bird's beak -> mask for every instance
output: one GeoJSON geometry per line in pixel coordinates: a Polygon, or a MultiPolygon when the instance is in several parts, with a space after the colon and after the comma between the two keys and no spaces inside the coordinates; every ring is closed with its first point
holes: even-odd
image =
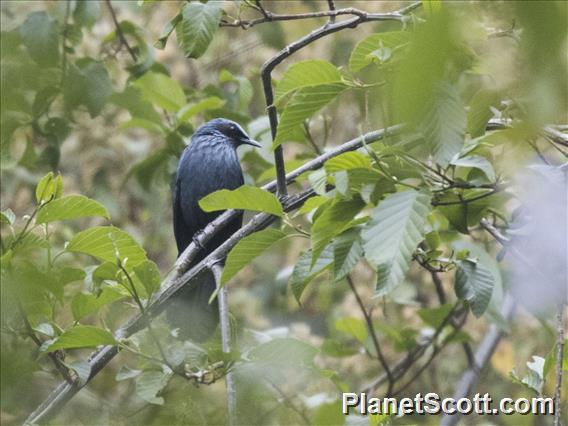
{"type": "Polygon", "coordinates": [[[255,147],[260,148],[263,146],[258,142],[249,138],[244,138],[240,140],[240,141],[241,144],[245,144],[250,145],[255,147]]]}

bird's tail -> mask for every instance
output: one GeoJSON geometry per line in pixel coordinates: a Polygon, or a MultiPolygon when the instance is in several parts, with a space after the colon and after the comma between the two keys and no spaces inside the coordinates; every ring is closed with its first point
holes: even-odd
{"type": "Polygon", "coordinates": [[[216,288],[215,278],[208,268],[197,277],[197,283],[185,287],[181,293],[174,298],[167,310],[167,317],[172,326],[179,329],[178,335],[181,339],[201,342],[205,340],[213,334],[219,322],[218,303],[216,298],[209,304],[209,300],[216,288]]]}

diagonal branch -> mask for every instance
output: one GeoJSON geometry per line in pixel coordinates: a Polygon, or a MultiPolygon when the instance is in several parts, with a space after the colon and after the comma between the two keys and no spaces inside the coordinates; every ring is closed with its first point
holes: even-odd
{"type": "MultiPolygon", "coordinates": [[[[176,270],[162,285],[163,290],[158,293],[152,302],[146,309],[147,317],[154,317],[164,310],[169,299],[177,294],[186,286],[195,285],[199,275],[224,259],[237,242],[249,234],[265,228],[275,221],[277,217],[264,213],[257,214],[244,226],[219,247],[191,269],[188,266],[199,252],[200,248],[225,226],[236,213],[233,209],[224,213],[208,225],[203,230],[182,254],[176,263],[176,270]]],[[[35,424],[47,421],[55,416],[64,406],[118,354],[119,350],[117,346],[106,346],[90,354],[89,361],[91,372],[86,383],[61,383],[34,412],[29,415],[26,424],[35,424]]],[[[385,134],[385,129],[368,133],[362,136],[349,141],[322,155],[306,163],[286,176],[286,182],[293,182],[300,174],[322,167],[327,160],[348,151],[354,150],[361,147],[364,139],[366,143],[374,142],[383,138],[385,134]]],[[[146,318],[139,314],[132,318],[114,333],[117,340],[126,338],[144,328],[147,322],[146,318]]],[[[288,197],[283,203],[283,208],[285,212],[296,210],[309,198],[315,195],[314,191],[310,189],[299,194],[288,197]]],[[[273,181],[262,188],[274,192],[277,183],[273,181]]],[[[402,130],[402,126],[395,126],[388,129],[388,135],[402,130]]]]}

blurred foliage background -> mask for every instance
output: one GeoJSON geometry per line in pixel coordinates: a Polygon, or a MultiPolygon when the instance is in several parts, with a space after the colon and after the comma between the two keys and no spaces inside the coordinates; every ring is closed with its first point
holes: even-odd
{"type": "MultiPolygon", "coordinates": [[[[247,184],[259,186],[275,178],[270,132],[259,67],[282,48],[326,22],[327,18],[262,23],[249,28],[220,26],[216,23],[263,17],[253,1],[220,2],[209,10],[216,22],[204,24],[212,39],[196,42],[192,27],[196,2],[160,1],[3,1],[1,7],[1,141],[2,279],[1,424],[20,424],[61,380],[46,352],[67,331],[82,324],[112,331],[138,310],[129,294],[110,285],[95,272],[102,262],[64,248],[82,230],[110,224],[131,235],[165,278],[176,258],[171,222],[171,181],[180,154],[196,127],[213,117],[226,117],[241,123],[264,148],[240,150],[247,184]],[[100,203],[78,220],[46,222],[20,241],[42,196],[36,197],[37,183],[49,172],[59,173],[64,194],[81,194],[100,203]],[[27,289],[10,291],[10,285],[27,289]]],[[[518,171],[533,163],[553,169],[566,163],[567,146],[551,140],[550,134],[565,135],[567,122],[567,7],[565,2],[426,2],[402,20],[376,21],[325,37],[297,52],[274,72],[275,83],[286,80],[285,71],[304,60],[303,77],[317,79],[328,64],[341,75],[340,89],[283,139],[287,172],[332,147],[376,129],[402,122],[423,136],[409,139],[395,135],[358,152],[367,159],[382,156],[372,168],[382,186],[364,195],[364,185],[335,196],[331,204],[362,197],[368,207],[409,186],[436,192],[441,174],[459,183],[433,197],[438,206],[428,217],[426,243],[417,257],[431,268],[438,268],[448,304],[440,304],[430,271],[414,260],[401,281],[381,289],[371,255],[351,266],[350,276],[369,311],[386,358],[393,364],[431,334],[454,302],[469,298],[454,292],[454,269],[469,258],[488,259],[486,266],[495,270],[492,301],[482,317],[470,315],[462,330],[447,341],[432,363],[399,394],[406,396],[433,391],[449,397],[467,365],[463,342],[476,346],[492,322],[508,331],[481,377],[478,391],[497,398],[553,395],[554,304],[534,312],[521,308],[511,324],[499,315],[501,300],[494,295],[511,286],[509,266],[494,262],[500,248],[478,225],[481,216],[490,217],[500,230],[514,221],[519,201],[514,183],[518,171]],[[496,192],[468,206],[459,202],[483,193],[480,187],[496,192]],[[501,120],[507,127],[485,131],[489,118],[501,120]],[[539,368],[526,367],[535,355],[547,361],[539,368]],[[417,161],[412,165],[402,159],[407,154],[417,161]]],[[[299,295],[287,285],[302,252],[311,258],[310,229],[328,196],[325,183],[339,185],[338,168],[302,175],[292,187],[293,192],[313,186],[319,194],[318,201],[280,225],[285,232],[308,235],[282,239],[229,281],[230,297],[239,349],[248,361],[238,364],[239,402],[245,424],[344,424],[338,397],[340,390],[359,391],[383,373],[357,300],[344,278],[337,281],[329,270],[302,273],[299,295]]],[[[146,331],[133,336],[131,345],[70,402],[57,418],[55,424],[223,424],[225,413],[225,389],[222,378],[207,386],[172,376],[143,355],[159,356],[146,331]]],[[[203,347],[176,342],[163,318],[153,322],[172,356],[204,369],[219,361],[218,335],[203,347]]],[[[290,14],[328,10],[325,1],[265,1],[267,11],[290,14]]],[[[392,12],[409,4],[404,2],[336,1],[336,8],[355,7],[371,12],[392,12]]],[[[62,362],[79,376],[89,349],[70,349],[62,362]]],[[[545,419],[528,416],[501,416],[483,420],[496,424],[544,424],[545,419]]],[[[370,423],[437,423],[440,419],[417,416],[409,418],[371,419],[370,423]]],[[[279,112],[299,101],[280,92],[279,112]]],[[[561,274],[550,279],[562,283],[552,294],[563,291],[561,274]]],[[[368,422],[350,415],[347,423],[368,422]]],[[[475,424],[479,418],[464,418],[464,424],[475,424]]],[[[409,369],[409,379],[421,365],[409,369]]]]}

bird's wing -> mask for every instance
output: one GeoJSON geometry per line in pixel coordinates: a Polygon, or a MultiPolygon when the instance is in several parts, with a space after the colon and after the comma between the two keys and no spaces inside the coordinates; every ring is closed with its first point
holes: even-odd
{"type": "Polygon", "coordinates": [[[188,246],[195,231],[185,222],[182,208],[181,207],[181,191],[179,178],[176,176],[175,186],[173,193],[173,220],[174,234],[179,254],[188,246]]]}

